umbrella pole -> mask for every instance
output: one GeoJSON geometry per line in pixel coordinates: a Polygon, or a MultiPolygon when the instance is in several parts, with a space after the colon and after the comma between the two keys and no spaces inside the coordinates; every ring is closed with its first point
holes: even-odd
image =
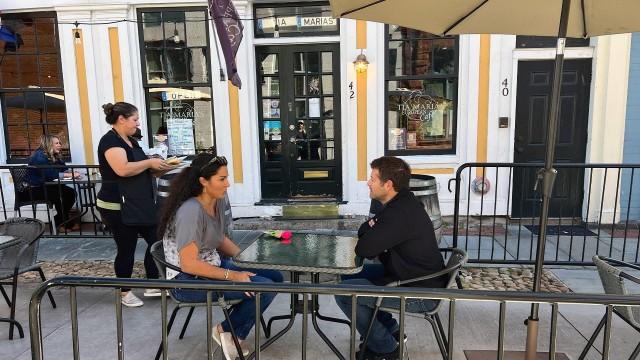
{"type": "MultiPolygon", "coordinates": [[[[545,252],[546,234],[551,196],[557,172],[553,167],[555,156],[560,100],[560,95],[566,37],[570,4],[571,0],[563,0],[558,36],[549,111],[546,141],[545,168],[538,170],[535,189],[541,181],[542,202],[539,223],[538,244],[536,252],[536,259],[533,283],[533,292],[540,291],[542,274],[545,252]]],[[[531,309],[531,313],[527,321],[526,360],[535,360],[537,356],[538,318],[539,304],[533,303],[531,309]]]]}

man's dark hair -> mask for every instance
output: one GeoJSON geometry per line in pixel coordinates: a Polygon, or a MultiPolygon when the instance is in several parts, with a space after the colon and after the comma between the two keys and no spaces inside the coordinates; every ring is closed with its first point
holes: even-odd
{"type": "Polygon", "coordinates": [[[377,169],[380,175],[380,177],[383,183],[389,180],[392,181],[394,190],[398,192],[404,189],[409,189],[409,187],[411,172],[409,165],[403,160],[399,158],[390,156],[383,156],[372,161],[370,165],[372,169],[377,169]]]}

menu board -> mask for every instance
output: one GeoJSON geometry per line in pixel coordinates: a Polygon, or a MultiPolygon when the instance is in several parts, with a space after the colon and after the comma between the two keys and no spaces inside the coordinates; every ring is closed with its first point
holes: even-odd
{"type": "Polygon", "coordinates": [[[169,147],[168,152],[169,155],[190,155],[195,154],[195,146],[193,126],[193,119],[187,118],[168,118],[166,121],[167,124],[168,140],[169,147]]]}

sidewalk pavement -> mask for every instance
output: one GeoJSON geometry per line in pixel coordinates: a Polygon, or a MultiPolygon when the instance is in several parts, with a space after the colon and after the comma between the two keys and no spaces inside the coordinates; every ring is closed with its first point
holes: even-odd
{"type": "MultiPolygon", "coordinates": [[[[100,359],[117,359],[115,316],[113,301],[115,296],[114,290],[79,288],[77,294],[81,358],[100,359]]],[[[497,303],[483,302],[459,302],[456,313],[455,348],[454,359],[464,359],[463,349],[496,349],[499,307],[497,303]]],[[[152,359],[161,340],[160,299],[143,299],[146,305],[141,308],[124,309],[125,354],[127,359],[152,359]]],[[[68,290],[54,289],[54,295],[59,305],[53,310],[45,297],[42,303],[42,317],[45,358],[58,359],[72,358],[71,328],[68,306],[68,290]]],[[[594,306],[562,305],[558,319],[558,351],[565,352],[575,360],[604,312],[603,308],[594,306]]],[[[112,260],[115,255],[115,243],[109,239],[50,239],[41,240],[39,259],[43,261],[88,260],[112,260]]],[[[173,331],[169,338],[170,359],[206,359],[206,318],[204,309],[197,309],[183,340],[178,340],[177,336],[184,320],[185,313],[179,314],[173,331]]],[[[26,338],[8,341],[8,325],[0,323],[0,359],[31,359],[28,336],[28,300],[37,283],[24,283],[19,287],[17,317],[25,329],[26,338]]],[[[422,318],[408,317],[406,330],[409,337],[408,348],[411,359],[436,359],[440,357],[433,335],[427,323],[422,318]]],[[[603,292],[597,274],[592,267],[554,267],[551,271],[575,292],[603,292]]],[[[507,305],[505,349],[523,350],[526,332],[523,320],[529,315],[530,305],[514,303],[507,305]]],[[[300,359],[302,322],[298,316],[291,331],[262,354],[263,359],[300,359]]],[[[611,359],[627,358],[638,341],[638,333],[614,315],[611,359]]],[[[343,354],[347,354],[349,347],[349,327],[339,324],[321,322],[320,326],[343,354]]],[[[310,325],[307,346],[307,359],[326,358],[330,351],[310,325]]],[[[539,348],[542,352],[548,349],[549,340],[548,331],[551,308],[544,304],[541,308],[539,348]]],[[[266,314],[265,318],[289,312],[289,295],[279,295],[266,314]]],[[[322,314],[343,317],[332,298],[324,295],[320,300],[322,314]]],[[[142,260],[146,246],[143,241],[139,241],[136,258],[142,260]]],[[[242,235],[247,232],[239,232],[234,238],[242,248],[248,245],[242,235]]],[[[10,309],[0,300],[0,315],[5,316],[10,309]]],[[[593,348],[586,359],[596,359],[602,356],[593,348]]],[[[214,312],[214,323],[220,322],[221,314],[217,308],[214,312]]],[[[447,327],[447,306],[440,315],[447,327]]],[[[284,321],[275,322],[275,332],[285,326],[284,321]]],[[[596,343],[598,350],[603,346],[600,338],[596,343]]],[[[215,346],[217,359],[221,356],[219,349],[215,346]]],[[[251,333],[249,340],[254,341],[251,333]]]]}

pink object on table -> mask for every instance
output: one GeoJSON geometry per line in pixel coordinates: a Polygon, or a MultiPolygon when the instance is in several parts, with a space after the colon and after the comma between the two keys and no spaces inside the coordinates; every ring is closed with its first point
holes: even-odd
{"type": "Polygon", "coordinates": [[[290,240],[292,236],[292,232],[290,231],[283,231],[281,235],[281,239],[286,240],[290,240]]]}

